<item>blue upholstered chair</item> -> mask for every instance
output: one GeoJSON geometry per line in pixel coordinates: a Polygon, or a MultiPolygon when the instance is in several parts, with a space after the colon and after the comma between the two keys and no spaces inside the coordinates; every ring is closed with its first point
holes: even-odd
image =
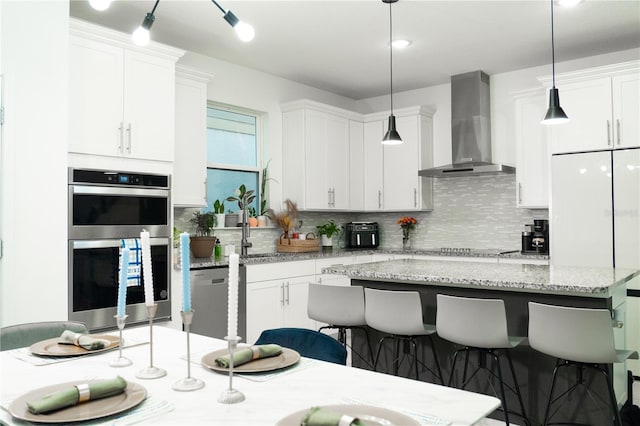
{"type": "Polygon", "coordinates": [[[47,322],[40,322],[21,324],[4,327],[0,329],[0,351],[8,350],[22,347],[26,347],[43,340],[58,337],[66,330],[70,330],[74,332],[86,334],[89,332],[85,324],[80,322],[60,321],[49,321],[47,322]]]}
{"type": "Polygon", "coordinates": [[[266,344],[276,344],[297,351],[302,356],[343,365],[346,365],[347,352],[344,346],[331,337],[320,332],[314,330],[298,328],[280,328],[276,329],[264,330],[256,341],[255,345],[266,344]]]}

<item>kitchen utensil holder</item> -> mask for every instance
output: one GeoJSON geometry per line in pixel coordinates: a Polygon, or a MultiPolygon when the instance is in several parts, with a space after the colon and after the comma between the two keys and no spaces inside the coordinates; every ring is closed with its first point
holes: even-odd
{"type": "Polygon", "coordinates": [[[194,391],[202,388],[206,385],[202,380],[191,377],[190,352],[190,326],[192,322],[194,311],[192,310],[187,312],[181,310],[181,316],[186,334],[187,348],[187,377],[186,377],[173,384],[172,388],[177,391],[194,391]]]}
{"type": "Polygon", "coordinates": [[[136,375],[137,378],[144,379],[153,379],[163,377],[167,374],[166,370],[153,366],[153,318],[155,317],[158,307],[157,303],[152,305],[146,305],[145,307],[147,316],[149,320],[150,338],[149,344],[150,352],[150,362],[149,366],[144,369],[139,371],[136,375]]]}
{"type": "Polygon", "coordinates": [[[224,339],[228,341],[229,355],[229,388],[221,393],[218,398],[218,402],[228,404],[238,403],[245,400],[245,395],[237,390],[233,389],[233,373],[234,365],[233,354],[237,346],[238,341],[240,340],[240,336],[231,337],[227,336],[224,339]]]}
{"type": "Polygon", "coordinates": [[[122,356],[122,349],[124,342],[122,335],[123,330],[126,322],[127,315],[126,314],[122,316],[114,315],[119,332],[119,352],[118,357],[111,361],[109,365],[112,367],[123,367],[128,366],[132,364],[131,360],[127,358],[122,356]]]}

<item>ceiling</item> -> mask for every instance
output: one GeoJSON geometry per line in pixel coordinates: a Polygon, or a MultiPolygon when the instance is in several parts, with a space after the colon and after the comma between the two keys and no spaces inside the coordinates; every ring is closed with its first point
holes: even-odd
{"type": "MultiPolygon", "coordinates": [[[[223,18],[220,10],[208,0],[161,0],[156,10],[151,35],[153,40],[269,73],[357,100],[387,94],[389,90],[389,6],[380,0],[304,0],[270,1],[218,0],[222,7],[232,10],[238,18],[253,25],[256,32],[255,40],[248,43],[241,42],[223,18]]],[[[448,82],[450,75],[481,69],[491,75],[551,63],[550,4],[548,0],[448,1],[402,0],[392,5],[394,37],[412,40],[412,46],[403,50],[394,50],[393,61],[394,93],[448,82]]],[[[640,47],[640,0],[586,0],[574,8],[554,7],[556,62],[640,47]]],[[[71,0],[70,15],[125,32],[132,32],[154,6],[154,0],[115,0],[109,9],[100,13],[92,9],[86,0],[71,0]]]]}

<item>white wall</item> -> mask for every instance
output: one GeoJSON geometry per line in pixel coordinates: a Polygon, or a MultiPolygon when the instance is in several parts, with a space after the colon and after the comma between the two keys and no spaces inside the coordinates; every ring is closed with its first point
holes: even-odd
{"type": "MultiPolygon", "coordinates": [[[[286,102],[303,98],[310,99],[350,110],[355,110],[355,101],[348,98],[317,89],[261,72],[194,53],[188,52],[179,60],[180,64],[196,68],[215,75],[208,86],[208,100],[219,102],[251,109],[265,113],[268,118],[266,133],[266,150],[263,154],[264,162],[271,160],[269,171],[271,176],[277,182],[282,182],[282,130],[280,105],[286,102]]],[[[270,182],[269,194],[270,205],[277,209],[281,206],[282,198],[281,184],[270,182]]]]}
{"type": "Polygon", "coordinates": [[[0,181],[2,198],[0,204],[0,229],[4,248],[0,266],[0,326],[31,321],[67,319],[67,200],[66,189],[68,69],[68,23],[69,5],[67,0],[31,1],[2,0],[0,4],[1,55],[0,72],[3,77],[3,103],[5,107],[5,122],[3,129],[0,181]]]}

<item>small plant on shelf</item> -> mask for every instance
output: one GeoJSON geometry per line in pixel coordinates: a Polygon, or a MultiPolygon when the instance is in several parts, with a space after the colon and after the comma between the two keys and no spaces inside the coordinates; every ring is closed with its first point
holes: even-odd
{"type": "Polygon", "coordinates": [[[332,218],[326,223],[316,226],[318,233],[318,235],[322,237],[322,246],[332,246],[333,244],[332,239],[334,235],[339,236],[342,231],[342,227],[336,223],[332,218]]]}
{"type": "Polygon", "coordinates": [[[224,214],[225,210],[224,212],[225,205],[224,207],[224,202],[222,202],[218,199],[216,199],[213,204],[214,213],[217,214],[224,214]]]}

